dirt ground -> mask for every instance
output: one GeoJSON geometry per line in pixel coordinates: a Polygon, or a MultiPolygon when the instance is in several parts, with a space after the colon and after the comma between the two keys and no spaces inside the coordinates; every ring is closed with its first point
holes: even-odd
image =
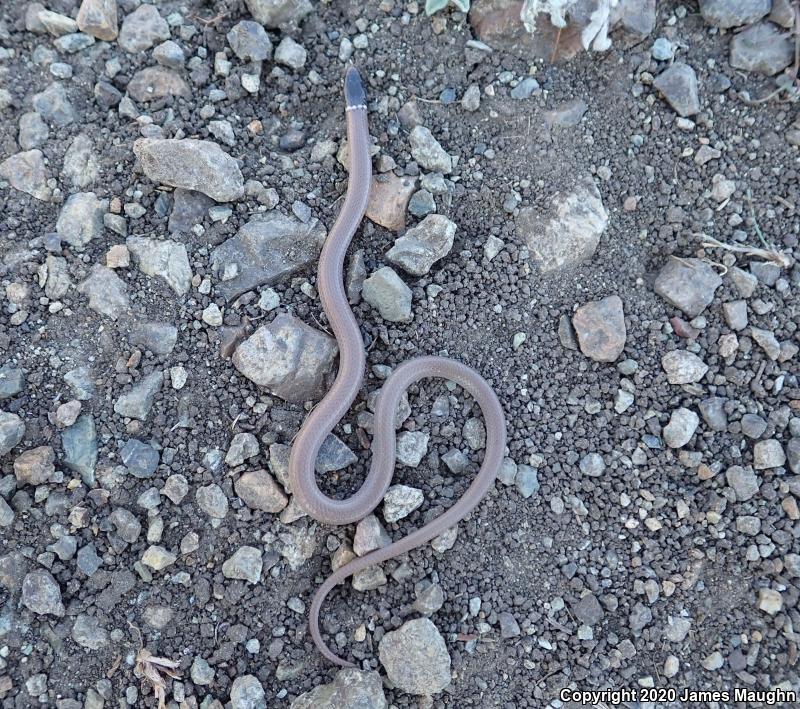
{"type": "MultiPolygon", "coordinates": [[[[748,107],[736,92],[765,95],[771,82],[728,65],[730,33],[710,31],[693,3],[660,2],[652,35],[554,65],[516,52],[476,52],[465,44],[475,38],[466,15],[448,9],[433,23],[416,4],[321,2],[291,35],[309,52],[304,68],[275,73],[265,61],[259,92],[216,102],[214,118],[231,121],[236,143],[222,147],[240,162],[242,174],[278,191],[277,211],[289,214],[298,199],[329,229],[340,205],[348,174],[333,156],[311,160],[314,145],[343,139],[342,69],[352,61],[367,81],[371,135],[400,175],[417,173],[401,108],[410,104],[448,153],[459,156],[448,200],[437,196],[437,211],[457,224],[454,247],[426,276],[402,276],[412,291],[412,322],[385,322],[366,301],[353,307],[368,346],[368,372],[358,404],[334,431],[358,457],[358,463],[323,478],[323,490],[343,496],[359,487],[369,460],[356,420],[368,394],[381,386],[373,365],[395,366],[414,355],[443,354],[473,366],[496,388],[508,419],[508,457],[535,468],[540,489],[528,498],[501,482],[460,526],[454,548],[440,554],[428,545],[385,565],[388,583],[372,591],[336,588],[323,608],[323,629],[332,645],[363,668],[380,670],[378,642],[414,614],[415,585],[425,580],[441,585],[445,603],[432,616],[452,659],[452,682],[430,702],[386,686],[391,707],[556,707],[560,689],[670,687],[708,690],[798,688],[797,641],[799,583],[786,556],[798,553],[796,460],[757,471],[758,490],[748,501],[739,500],[725,476],[730,466],[752,466],[757,440],[777,440],[787,452],[800,435],[798,360],[774,361],[743,331],[733,357],[720,355],[720,338],[731,331],[721,306],[742,296],[727,274],[690,341],[676,334],[669,318],[683,314],[654,292],[654,280],[669,256],[708,258],[722,274],[755,258],[701,246],[700,231],[724,242],[760,246],[758,235],[798,259],[799,150],[786,139],[798,105],[774,100],[748,107]],[[593,258],[565,271],[542,273],[516,227],[520,208],[547,212],[553,194],[593,175],[609,219],[593,258]],[[559,318],[610,294],[622,298],[627,336],[617,363],[597,362],[561,344],[559,318]],[[690,131],[677,127],[674,112],[641,74],[658,72],[649,47],[664,35],[697,72],[701,109],[690,131]],[[727,426],[715,431],[702,419],[690,443],[676,450],[660,442],[671,413],[715,396],[726,399],[727,426]],[[669,385],[660,360],[673,349],[691,349],[709,368],[699,383],[669,385]],[[586,102],[586,114],[574,127],[548,128],[544,113],[576,98],[586,102]],[[510,97],[501,74],[535,77],[542,90],[521,101],[510,97]],[[736,182],[736,193],[723,204],[711,198],[712,177],[718,173],[736,182]],[[473,113],[459,103],[470,84],[494,87],[473,113]],[[574,609],[589,592],[599,601],[599,619],[581,622],[574,609]],[[783,607],[772,615],[758,606],[760,589],[778,590],[783,607]],[[341,38],[365,34],[369,45],[339,60],[341,38]],[[765,428],[756,439],[741,432],[744,414],[762,416],[765,428]],[[587,476],[579,464],[589,452],[603,457],[603,473],[587,476]],[[721,156],[701,166],[692,157],[704,138],[721,156]],[[684,639],[669,641],[666,629],[678,617],[691,620],[684,639]],[[614,410],[617,391],[630,385],[635,402],[621,414],[614,410]],[[303,132],[303,147],[289,153],[278,142],[291,130],[303,132]],[[503,638],[498,617],[510,612],[520,631],[503,638]],[[482,252],[490,235],[505,245],[491,261],[482,252]],[[756,535],[744,531],[743,515],[760,521],[756,535]],[[680,663],[674,677],[663,676],[670,656],[680,663]],[[264,127],[257,135],[246,128],[256,118],[264,127]],[[732,88],[717,91],[721,74],[732,88]],[[617,366],[635,360],[634,373],[617,366]],[[363,623],[364,642],[352,639],[363,623]],[[440,100],[452,88],[456,101],[440,100]]],[[[353,527],[328,528],[304,518],[288,524],[241,503],[232,486],[241,471],[269,468],[270,444],[290,444],[306,413],[303,404],[285,402],[243,377],[220,351],[227,330],[246,324],[248,334],[283,311],[324,330],[313,264],[273,286],[281,301],[275,313],[259,309],[257,291],[234,304],[196,287],[206,277],[217,283],[208,255],[259,211],[252,195],[231,203],[231,217],[176,234],[168,232],[170,194],[143,175],[131,147],[147,123],[99,108],[92,93],[110,58],[121,62],[119,87],[151,59],[100,43],[57,59],[73,66],[64,84],[78,120],[51,130],[41,148],[64,199],[75,190],[61,173],[63,156],[78,133],[89,135],[99,160],[99,176],[86,190],[145,208],[127,215],[128,235],[177,239],[186,246],[195,283],[184,296],[135,267],[120,269],[136,319],[170,323],[178,328],[177,345],[166,355],[132,345],[129,320],[102,317],[73,286],[52,313],[37,276],[61,208],[0,183],[0,275],[6,295],[0,315],[0,365],[23,369],[26,386],[1,405],[26,423],[23,441],[2,459],[0,493],[16,516],[0,533],[0,707],[57,706],[60,699],[77,699],[75,706],[156,706],[152,688],[133,673],[138,648],[181,662],[166,695],[172,706],[225,706],[237,676],[256,675],[271,706],[280,707],[335,676],[307,635],[307,609],[315,589],[330,571],[330,553],[353,536],[353,527]],[[81,407],[95,417],[98,451],[94,490],[66,466],[54,410],[74,397],[63,375],[88,366],[97,391],[81,407]],[[145,421],[122,419],[113,405],[134,381],[180,364],[189,377],[180,391],[164,382],[145,421]],[[20,601],[22,576],[45,567],[60,586],[64,614],[35,614],[20,601]],[[14,461],[23,450],[52,445],[61,479],[40,486],[16,481],[14,461]],[[119,449],[132,437],[155,444],[162,461],[150,478],[124,474],[119,449]],[[258,584],[225,577],[221,565],[243,544],[264,550],[264,571],[258,584]],[[103,563],[90,575],[47,549],[66,532],[82,547],[92,543],[103,563]],[[139,497],[179,472],[188,480],[188,495],[148,513],[139,497]],[[158,544],[178,555],[168,570],[147,572],[140,562],[154,517],[164,526],[158,544]],[[236,433],[254,433],[261,452],[234,471],[222,461],[236,433]],[[230,507],[217,525],[198,505],[196,491],[213,482],[222,488],[230,507]],[[143,527],[135,542],[113,542],[110,515],[117,507],[132,511],[143,527]],[[101,648],[84,648],[73,639],[75,618],[94,617],[110,636],[101,648]],[[280,553],[296,533],[314,539],[313,554],[295,570],[280,553]],[[207,685],[191,679],[196,657],[207,659],[214,677],[207,685]],[[224,312],[224,328],[206,324],[202,313],[213,302],[224,312]],[[30,292],[21,307],[7,295],[11,284],[25,284],[30,292]],[[25,682],[46,674],[44,700],[25,682]],[[194,531],[198,549],[180,554],[182,540],[194,531]],[[296,596],[305,604],[301,613],[286,606],[296,596]]],[[[428,451],[418,468],[398,467],[394,480],[424,491],[424,505],[386,530],[395,540],[450,505],[467,488],[481,457],[463,446],[460,431],[476,410],[469,396],[428,381],[409,393],[413,412],[402,428],[429,432],[428,451]],[[469,452],[470,466],[456,476],[440,458],[454,447],[469,452]],[[445,422],[429,414],[442,393],[455,396],[445,422]]],[[[177,42],[198,60],[187,97],[159,99],[139,108],[167,134],[213,139],[204,113],[209,89],[222,83],[210,68],[232,25],[250,16],[243,3],[158,2],[162,18],[176,11],[197,33],[177,42]]],[[[19,118],[54,78],[33,53],[53,38],[25,30],[25,5],[3,1],[0,82],[14,98],[0,120],[0,160],[18,152],[19,118]]],[[[799,271],[794,265],[750,298],[750,323],[797,345],[799,271]]],[[[77,285],[122,237],[107,228],[81,251],[64,246],[71,279],[77,285]]],[[[397,234],[366,220],[350,250],[363,249],[367,274],[382,266],[397,234]]],[[[75,16],[75,2],[59,0],[48,8],[75,16]]],[[[137,3],[122,2],[120,20],[137,3]]],[[[667,701],[640,706],[687,706],[667,701]]]]}

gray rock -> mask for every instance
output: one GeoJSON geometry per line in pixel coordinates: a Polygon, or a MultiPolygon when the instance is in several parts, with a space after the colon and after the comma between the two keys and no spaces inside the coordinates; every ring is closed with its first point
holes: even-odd
{"type": "Polygon", "coordinates": [[[388,704],[384,694],[382,680],[380,674],[374,671],[362,671],[355,668],[346,668],[337,672],[332,683],[319,686],[297,697],[292,703],[290,709],[388,709],[388,704]]]}
{"type": "Polygon", "coordinates": [[[675,49],[672,43],[666,37],[658,37],[651,48],[651,56],[658,61],[669,61],[674,57],[675,49]]]}
{"type": "Polygon", "coordinates": [[[796,578],[800,578],[800,554],[791,553],[784,556],[784,564],[787,571],[790,575],[796,578]]]}
{"type": "Polygon", "coordinates": [[[23,605],[38,615],[53,615],[59,617],[63,616],[65,612],[59,585],[52,575],[44,569],[37,569],[27,574],[23,581],[21,599],[23,605]]]}
{"type": "Polygon", "coordinates": [[[386,576],[382,569],[378,564],[359,571],[354,574],[352,580],[352,585],[355,590],[361,592],[374,590],[386,584],[387,580],[386,576]]]}
{"type": "Polygon", "coordinates": [[[179,70],[184,66],[185,60],[185,55],[183,49],[175,42],[171,40],[167,40],[156,47],[153,51],[153,58],[161,65],[174,70],[179,70]]]}
{"type": "Polygon", "coordinates": [[[49,139],[49,129],[39,113],[33,111],[22,114],[19,121],[19,127],[18,142],[21,148],[25,151],[31,150],[42,146],[49,139]]]}
{"type": "Polygon", "coordinates": [[[432,194],[425,188],[414,193],[408,203],[408,209],[411,214],[418,217],[423,217],[436,211],[436,204],[432,194]]]}
{"type": "Polygon", "coordinates": [[[726,321],[730,327],[734,330],[740,331],[747,327],[748,323],[748,319],[747,304],[745,300],[738,300],[729,302],[723,304],[723,310],[726,321]]]}
{"type": "Polygon", "coordinates": [[[715,431],[723,431],[727,429],[728,421],[724,408],[727,399],[719,397],[711,397],[700,402],[698,407],[703,418],[708,427],[715,431]]]}
{"type": "Polygon", "coordinates": [[[194,659],[190,669],[190,676],[194,684],[200,686],[207,686],[213,683],[215,674],[214,670],[204,658],[197,656],[194,659]]]}
{"type": "Polygon", "coordinates": [[[104,227],[103,216],[108,206],[108,200],[99,200],[93,192],[80,192],[69,196],[60,213],[56,225],[56,230],[61,239],[80,251],[94,239],[102,235],[104,227]]]}
{"type": "Polygon", "coordinates": [[[772,0],[699,0],[699,8],[704,21],[709,25],[721,28],[731,28],[750,24],[760,19],[769,13],[771,8],[772,0]]]}
{"type": "Polygon", "coordinates": [[[118,32],[117,0],[83,0],[76,18],[77,26],[82,32],[100,40],[111,41],[117,38],[118,32]]]}
{"type": "Polygon", "coordinates": [[[461,102],[462,107],[469,112],[474,112],[480,109],[481,93],[480,86],[477,84],[471,84],[466,90],[463,95],[461,102]]]}
{"type": "Polygon", "coordinates": [[[305,65],[307,57],[307,53],[304,47],[288,36],[284,36],[275,51],[274,61],[279,64],[282,64],[296,70],[300,69],[305,65]]]}
{"type": "Polygon", "coordinates": [[[179,473],[169,476],[165,482],[162,492],[167,497],[175,504],[179,504],[188,493],[189,486],[186,477],[179,473]]]}
{"type": "Polygon", "coordinates": [[[206,514],[215,519],[222,519],[226,516],[228,509],[228,501],[226,496],[222,489],[219,485],[213,483],[209,485],[199,487],[196,492],[195,498],[198,505],[206,514]]]}
{"type": "Polygon", "coordinates": [[[733,36],[730,43],[730,63],[733,68],[756,72],[769,76],[776,75],[791,64],[794,59],[794,43],[785,32],[770,22],[761,22],[747,28],[741,32],[733,36]]]}
{"type": "Polygon", "coordinates": [[[74,138],[65,154],[63,164],[63,173],[71,182],[74,188],[83,189],[89,186],[97,179],[99,172],[99,162],[91,138],[82,132],[74,138]]]}
{"type": "Polygon", "coordinates": [[[88,277],[77,288],[79,292],[88,296],[89,300],[89,307],[96,312],[115,320],[127,312],[129,308],[129,301],[126,283],[119,278],[114,271],[100,264],[94,264],[88,277]]]}
{"type": "Polygon", "coordinates": [[[188,232],[197,224],[201,224],[207,215],[209,208],[216,202],[201,192],[178,188],[173,191],[173,205],[168,224],[168,228],[171,233],[178,232],[188,232]]]}
{"type": "MultiPolygon", "coordinates": [[[[236,143],[236,137],[232,126],[228,120],[217,120],[208,122],[209,132],[216,138],[221,141],[230,146],[234,146],[236,143]]],[[[216,210],[230,210],[226,207],[215,207],[216,210]]]]}
{"type": "Polygon", "coordinates": [[[232,440],[226,455],[225,462],[229,467],[237,467],[243,464],[247,460],[257,455],[260,451],[258,440],[253,433],[237,433],[232,440]]]}
{"type": "Polygon", "coordinates": [[[77,566],[80,571],[84,573],[87,577],[92,577],[102,565],[102,560],[98,555],[94,543],[89,543],[81,548],[77,554],[77,566]]]}
{"type": "Polygon", "coordinates": [[[767,355],[773,361],[777,360],[780,354],[781,349],[780,344],[772,331],[754,327],[750,327],[750,332],[753,339],[767,355]]]}
{"type": "Polygon", "coordinates": [[[387,523],[394,523],[406,517],[423,504],[424,500],[424,495],[422,491],[416,488],[398,484],[389,487],[383,499],[383,516],[387,523]]]}
{"type": "Polygon", "coordinates": [[[634,606],[629,617],[629,625],[632,632],[636,634],[642,631],[652,620],[652,613],[651,609],[640,602],[637,602],[634,606]]]}
{"type": "Polygon", "coordinates": [[[228,559],[223,563],[222,572],[225,577],[230,579],[245,580],[253,584],[257,584],[260,580],[263,566],[261,551],[257,548],[250,546],[242,546],[228,559]]]}
{"type": "Polygon", "coordinates": [[[680,116],[685,117],[699,113],[700,106],[696,73],[693,68],[683,62],[675,62],[657,76],[652,85],[661,93],[669,104],[680,116]]]}
{"type": "Polygon", "coordinates": [[[691,620],[687,618],[669,616],[666,627],[664,631],[664,637],[671,642],[683,642],[687,636],[691,628],[691,620]]]}
{"type": "Polygon", "coordinates": [[[38,20],[51,35],[55,37],[59,37],[76,32],[78,28],[76,22],[71,17],[48,10],[41,10],[38,14],[38,20]]]}
{"type": "Polygon", "coordinates": [[[776,439],[767,439],[756,443],[753,452],[754,461],[753,465],[756,470],[779,468],[785,464],[786,460],[786,455],[780,442],[776,439]]]}
{"type": "Polygon", "coordinates": [[[550,200],[550,209],[544,214],[536,207],[522,207],[516,220],[516,229],[527,245],[543,274],[565,269],[572,269],[592,258],[598,246],[600,238],[608,223],[608,215],[603,205],[600,193],[593,179],[587,175],[581,177],[572,189],[556,193],[550,200]]]}
{"type": "Polygon", "coordinates": [[[149,276],[160,276],[179,295],[185,295],[190,289],[192,273],[185,244],[170,240],[160,240],[136,236],[130,236],[126,242],[129,250],[142,273],[149,276]]]}
{"type": "Polygon", "coordinates": [[[420,618],[405,622],[398,630],[385,634],[379,644],[379,657],[389,679],[395,687],[407,693],[428,696],[438,693],[451,683],[450,670],[451,660],[445,642],[434,624],[427,618],[420,618]]]}
{"type": "Polygon", "coordinates": [[[274,514],[281,512],[288,505],[288,499],[281,488],[266,470],[257,470],[245,473],[234,483],[234,488],[237,495],[249,508],[263,511],[274,514]]]}
{"type": "Polygon", "coordinates": [[[40,150],[36,149],[15,154],[0,162],[0,177],[6,179],[14,189],[28,194],[41,201],[48,201],[52,195],[51,191],[47,184],[49,177],[44,161],[44,156],[40,150]]]}
{"type": "MultiPolygon", "coordinates": [[[[267,709],[267,704],[264,690],[259,680],[254,675],[244,675],[236,678],[231,685],[230,698],[231,709],[267,709]]],[[[248,0],[248,6],[258,2],[268,2],[271,0],[248,0]]]]}
{"type": "Polygon", "coordinates": [[[377,518],[374,514],[370,514],[359,522],[357,525],[353,543],[353,550],[356,555],[363,556],[373,550],[386,547],[391,543],[391,539],[377,518]]]}
{"type": "Polygon", "coordinates": [[[800,473],[800,437],[794,437],[788,441],[786,448],[786,452],[788,464],[791,471],[795,473],[800,473]]]}
{"type": "Polygon", "coordinates": [[[130,544],[135,543],[139,538],[141,531],[141,525],[135,515],[125,508],[116,508],[109,516],[110,521],[114,524],[117,533],[121,539],[130,544]]]}
{"type": "Polygon", "coordinates": [[[680,448],[687,444],[695,432],[699,424],[699,418],[696,413],[686,408],[682,407],[672,411],[669,423],[664,427],[663,432],[664,440],[669,447],[674,448],[680,448]]]}
{"type": "Polygon", "coordinates": [[[64,454],[64,464],[70,469],[78,473],[84,481],[93,481],[98,454],[98,450],[94,417],[90,414],[82,414],[73,425],[63,431],[61,435],[64,454]]]}
{"type": "Polygon", "coordinates": [[[571,604],[572,611],[578,621],[583,624],[589,626],[594,626],[601,622],[604,616],[604,612],[597,598],[594,594],[588,593],[577,601],[571,604]]]}
{"type": "Polygon", "coordinates": [[[147,548],[142,556],[141,563],[149,567],[155,571],[161,571],[175,563],[177,556],[160,545],[152,545],[147,548]]]}
{"type": "Polygon", "coordinates": [[[612,295],[601,300],[592,302],[578,308],[572,318],[572,323],[575,330],[580,348],[584,355],[596,361],[603,362],[613,362],[619,357],[624,348],[626,340],[626,330],[622,300],[617,295],[612,295]]]}
{"type": "Polygon", "coordinates": [[[114,406],[114,412],[123,417],[137,419],[142,421],[146,420],[148,414],[162,385],[164,374],[160,371],[156,371],[144,377],[129,390],[118,398],[114,406]]]}
{"type": "Polygon", "coordinates": [[[439,583],[428,583],[421,588],[419,583],[416,590],[416,599],[413,605],[413,610],[423,615],[430,615],[436,612],[443,606],[444,600],[444,593],[439,583]]]}
{"type": "Polygon", "coordinates": [[[134,476],[138,478],[148,478],[153,476],[158,466],[160,459],[159,453],[151,446],[137,439],[129,439],[121,450],[120,453],[123,463],[134,476]]]}
{"type": "Polygon", "coordinates": [[[434,263],[448,254],[452,248],[456,228],[456,224],[443,215],[431,214],[416,226],[410,229],[401,237],[396,240],[394,246],[385,254],[388,260],[399,266],[412,275],[419,276],[427,274],[434,263]]]}
{"type": "Polygon", "coordinates": [[[412,319],[411,310],[412,292],[392,268],[385,266],[376,271],[364,281],[362,292],[363,299],[378,310],[382,318],[390,322],[408,322],[412,319]]]}
{"type": "Polygon", "coordinates": [[[73,640],[79,645],[90,650],[98,650],[106,646],[110,640],[107,631],[101,627],[97,618],[86,614],[80,614],[75,620],[71,633],[73,640]]]}
{"type": "MultiPolygon", "coordinates": [[[[164,66],[145,67],[136,72],[127,85],[127,92],[129,96],[138,102],[145,103],[167,97],[180,97],[189,98],[192,90],[180,74],[164,66]]],[[[136,143],[134,143],[134,150],[136,153],[136,143]]],[[[171,169],[165,165],[164,170],[171,169]]],[[[146,168],[145,173],[150,176],[146,168]]]]}
{"type": "Polygon", "coordinates": [[[45,295],[52,300],[58,300],[64,296],[72,285],[72,282],[69,275],[69,267],[66,259],[48,254],[45,264],[47,271],[47,280],[45,286],[45,295]]]}
{"type": "Polygon", "coordinates": [[[233,26],[227,35],[228,42],[238,58],[245,62],[262,61],[270,59],[272,55],[272,44],[262,25],[251,20],[243,20],[233,26]]]}
{"type": "Polygon", "coordinates": [[[582,458],[579,465],[581,472],[585,475],[592,477],[600,477],[605,470],[606,466],[602,456],[597,453],[589,453],[582,458]]]}
{"type": "Polygon", "coordinates": [[[291,315],[281,314],[270,323],[259,328],[253,335],[238,346],[232,358],[233,363],[237,370],[256,384],[285,400],[296,402],[309,400],[320,396],[324,389],[324,378],[331,369],[338,350],[334,340],[307,325],[291,315]]]}
{"type": "Polygon", "coordinates": [[[274,285],[283,281],[286,277],[316,261],[326,236],[326,231],[322,223],[315,219],[307,225],[294,218],[274,211],[259,219],[249,221],[232,237],[216,248],[211,254],[211,264],[221,281],[215,285],[216,290],[229,301],[247,291],[262,285],[274,285]]]}
{"type": "Polygon", "coordinates": [[[486,432],[485,427],[481,419],[473,417],[466,420],[462,430],[462,435],[470,449],[476,451],[485,447],[486,439],[486,432]]]}
{"type": "Polygon", "coordinates": [[[419,125],[414,127],[409,136],[412,157],[425,169],[435,172],[440,172],[448,175],[452,170],[452,158],[444,149],[434,137],[428,128],[419,125]]]}
{"type": "Polygon", "coordinates": [[[54,459],[55,455],[52,446],[42,446],[22,452],[14,461],[14,473],[19,485],[30,485],[35,486],[45,484],[52,481],[55,473],[54,459]]]}
{"type": "Polygon", "coordinates": [[[677,258],[672,255],[659,273],[655,283],[655,292],[672,305],[678,308],[691,318],[698,317],[712,301],[716,290],[722,284],[722,280],[713,268],[702,260],[694,258],[677,258]]]}
{"type": "Polygon", "coordinates": [[[272,29],[292,29],[297,27],[303,19],[314,9],[310,0],[246,0],[247,7],[254,19],[266,27],[272,29]]]}
{"type": "Polygon", "coordinates": [[[396,443],[396,456],[398,464],[410,467],[417,467],[428,451],[429,434],[419,431],[404,431],[397,436],[396,443]]]}
{"type": "Polygon", "coordinates": [[[760,416],[753,414],[746,414],[742,416],[741,422],[742,433],[750,438],[755,439],[760,438],[765,431],[767,426],[767,421],[760,416]]]}
{"type": "Polygon", "coordinates": [[[319,474],[323,474],[339,470],[346,468],[357,461],[357,457],[353,452],[343,441],[333,434],[328,434],[320,447],[315,464],[315,471],[319,474]]]}
{"type": "Polygon", "coordinates": [[[726,472],[726,481],[736,494],[736,498],[738,502],[746,501],[752,498],[759,490],[760,485],[757,477],[753,471],[739,466],[730,466],[726,472]]]}
{"type": "Polygon", "coordinates": [[[66,373],[64,377],[64,381],[69,387],[74,397],[80,401],[88,400],[92,398],[95,392],[94,382],[92,380],[90,371],[88,367],[78,367],[66,373]]]}
{"type": "Polygon", "coordinates": [[[138,158],[146,175],[155,182],[185,189],[199,191],[220,202],[235,200],[244,196],[244,180],[237,162],[214,142],[194,139],[167,139],[141,138],[134,143],[134,152],[138,158]]]}
{"type": "Polygon", "coordinates": [[[0,400],[2,400],[13,397],[22,392],[25,386],[25,379],[23,369],[6,365],[0,368],[0,400]]]}
{"type": "Polygon", "coordinates": [[[517,100],[524,100],[530,98],[534,92],[540,92],[540,86],[537,80],[532,77],[526,77],[513,88],[510,93],[511,98],[517,100]]]}
{"type": "Polygon", "coordinates": [[[58,38],[53,43],[57,50],[64,53],[71,54],[81,51],[93,45],[95,41],[93,37],[80,33],[71,33],[58,38]]]}
{"type": "Polygon", "coordinates": [[[498,614],[498,619],[500,626],[500,631],[502,639],[512,639],[521,635],[521,630],[517,621],[511,613],[507,612],[502,612],[498,614]]]}
{"type": "Polygon", "coordinates": [[[552,110],[544,112],[543,118],[546,125],[549,129],[558,128],[570,128],[578,125],[588,109],[588,104],[581,98],[570,100],[560,104],[552,110]]]}
{"type": "Polygon", "coordinates": [[[169,39],[170,35],[169,26],[159,13],[155,5],[143,4],[124,18],[118,37],[118,44],[124,50],[131,53],[142,52],[152,47],[158,42],[169,39]]]}
{"type": "Polygon", "coordinates": [[[67,96],[66,89],[61,83],[53,82],[43,91],[34,95],[32,99],[32,105],[35,111],[39,113],[45,121],[58,127],[64,127],[74,122],[76,115],[74,109],[67,96]]]}
{"type": "Polygon", "coordinates": [[[171,353],[177,341],[178,333],[177,327],[169,323],[152,321],[144,321],[137,319],[129,322],[128,340],[131,344],[139,346],[158,355],[165,355],[171,353]]]}
{"type": "Polygon", "coordinates": [[[750,267],[751,274],[755,276],[758,281],[770,287],[773,287],[781,274],[781,268],[776,263],[766,262],[751,262],[750,267]]]}
{"type": "Polygon", "coordinates": [[[675,350],[665,354],[662,358],[661,363],[670,384],[678,385],[692,383],[702,380],[708,370],[708,366],[696,355],[686,350],[675,350]]]}
{"type": "Polygon", "coordinates": [[[514,482],[520,494],[523,498],[527,499],[534,495],[539,490],[540,486],[538,479],[538,474],[535,468],[527,465],[518,465],[514,482]]]}
{"type": "MultiPolygon", "coordinates": [[[[469,465],[469,458],[461,451],[457,449],[452,449],[440,457],[450,471],[455,474],[460,474],[464,472],[469,465]]],[[[516,475],[516,467],[514,471],[516,475]]]]}
{"type": "Polygon", "coordinates": [[[15,517],[15,512],[8,504],[3,497],[0,497],[0,527],[8,527],[13,524],[15,517]]]}

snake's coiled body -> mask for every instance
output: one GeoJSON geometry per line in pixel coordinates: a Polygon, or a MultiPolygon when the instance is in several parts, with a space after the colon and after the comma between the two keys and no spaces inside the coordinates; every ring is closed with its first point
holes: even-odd
{"type": "Polygon", "coordinates": [[[402,395],[411,384],[423,378],[436,377],[452,380],[470,393],[481,407],[486,427],[486,450],[479,473],[463,496],[448,510],[430,523],[386,547],[356,558],[333,573],[318,589],[310,607],[309,626],[314,643],[328,660],[342,666],[352,665],[334,654],[323,641],[319,627],[320,608],[330,590],[353,574],[424,544],[454,525],[474,508],[492,487],[505,452],[506,426],[502,408],[492,388],[476,371],[454,360],[432,356],[412,359],[399,366],[383,384],[374,415],[371,465],[365,481],[356,493],[344,500],[333,499],[321,492],[315,479],[315,461],[323,441],[350,408],[361,387],[366,360],[361,332],[348,303],[344,285],[344,262],[347,249],[367,207],[371,178],[366,98],[359,74],[351,67],[345,77],[346,112],[349,155],[349,177],[346,197],[341,211],[327,238],[320,255],[317,286],[321,302],[339,346],[339,367],[333,386],[307,417],[293,443],[289,464],[289,475],[294,497],[307,514],[323,523],[337,525],[357,522],[372,512],[382,500],[391,482],[395,463],[395,413],[402,395]]]}

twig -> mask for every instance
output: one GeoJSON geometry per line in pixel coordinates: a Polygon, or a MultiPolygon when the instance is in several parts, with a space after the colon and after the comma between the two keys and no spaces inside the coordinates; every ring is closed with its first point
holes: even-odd
{"type": "Polygon", "coordinates": [[[710,248],[720,248],[737,253],[741,253],[773,262],[784,268],[790,268],[793,263],[793,259],[786,253],[770,249],[763,249],[754,247],[733,245],[722,242],[710,236],[700,233],[694,235],[703,238],[702,246],[710,248]]]}
{"type": "Polygon", "coordinates": [[[754,224],[754,228],[758,237],[765,248],[769,249],[769,245],[766,240],[760,227],[754,209],[750,187],[748,187],[746,191],[746,197],[754,224]]]}
{"type": "Polygon", "coordinates": [[[559,27],[557,32],[556,39],[554,44],[553,51],[550,58],[550,64],[554,64],[556,59],[558,49],[560,42],[561,33],[563,28],[559,27]]]}

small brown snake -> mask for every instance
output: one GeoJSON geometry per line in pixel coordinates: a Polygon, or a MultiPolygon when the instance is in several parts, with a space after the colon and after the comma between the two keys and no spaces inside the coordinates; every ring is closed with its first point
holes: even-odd
{"type": "Polygon", "coordinates": [[[474,370],[454,360],[431,356],[412,359],[397,367],[384,383],[376,405],[370,470],[362,486],[350,498],[339,500],[329,497],[320,491],[315,478],[315,461],[323,441],[346,413],[360,390],[366,362],[366,358],[361,332],[347,301],[343,274],[346,251],[367,207],[371,181],[366,96],[359,73],[351,66],[345,76],[346,117],[349,152],[349,177],[346,197],[340,213],[324,244],[320,255],[317,286],[321,302],[339,346],[339,367],[333,386],[307,417],[294,441],[289,462],[290,483],[296,500],[308,515],[324,524],[341,525],[359,521],[371,513],[382,500],[391,482],[395,463],[395,413],[402,395],[410,385],[421,379],[435,377],[452,380],[471,394],[482,410],[486,428],[486,450],[479,472],[463,496],[443,514],[406,537],[351,561],[334,572],[318,589],[310,606],[309,625],[314,644],[328,660],[342,666],[353,666],[329,650],[320,633],[319,616],[322,603],[333,588],[353,574],[424,544],[456,524],[477,505],[492,487],[505,453],[506,427],[502,406],[490,385],[474,370]]]}

